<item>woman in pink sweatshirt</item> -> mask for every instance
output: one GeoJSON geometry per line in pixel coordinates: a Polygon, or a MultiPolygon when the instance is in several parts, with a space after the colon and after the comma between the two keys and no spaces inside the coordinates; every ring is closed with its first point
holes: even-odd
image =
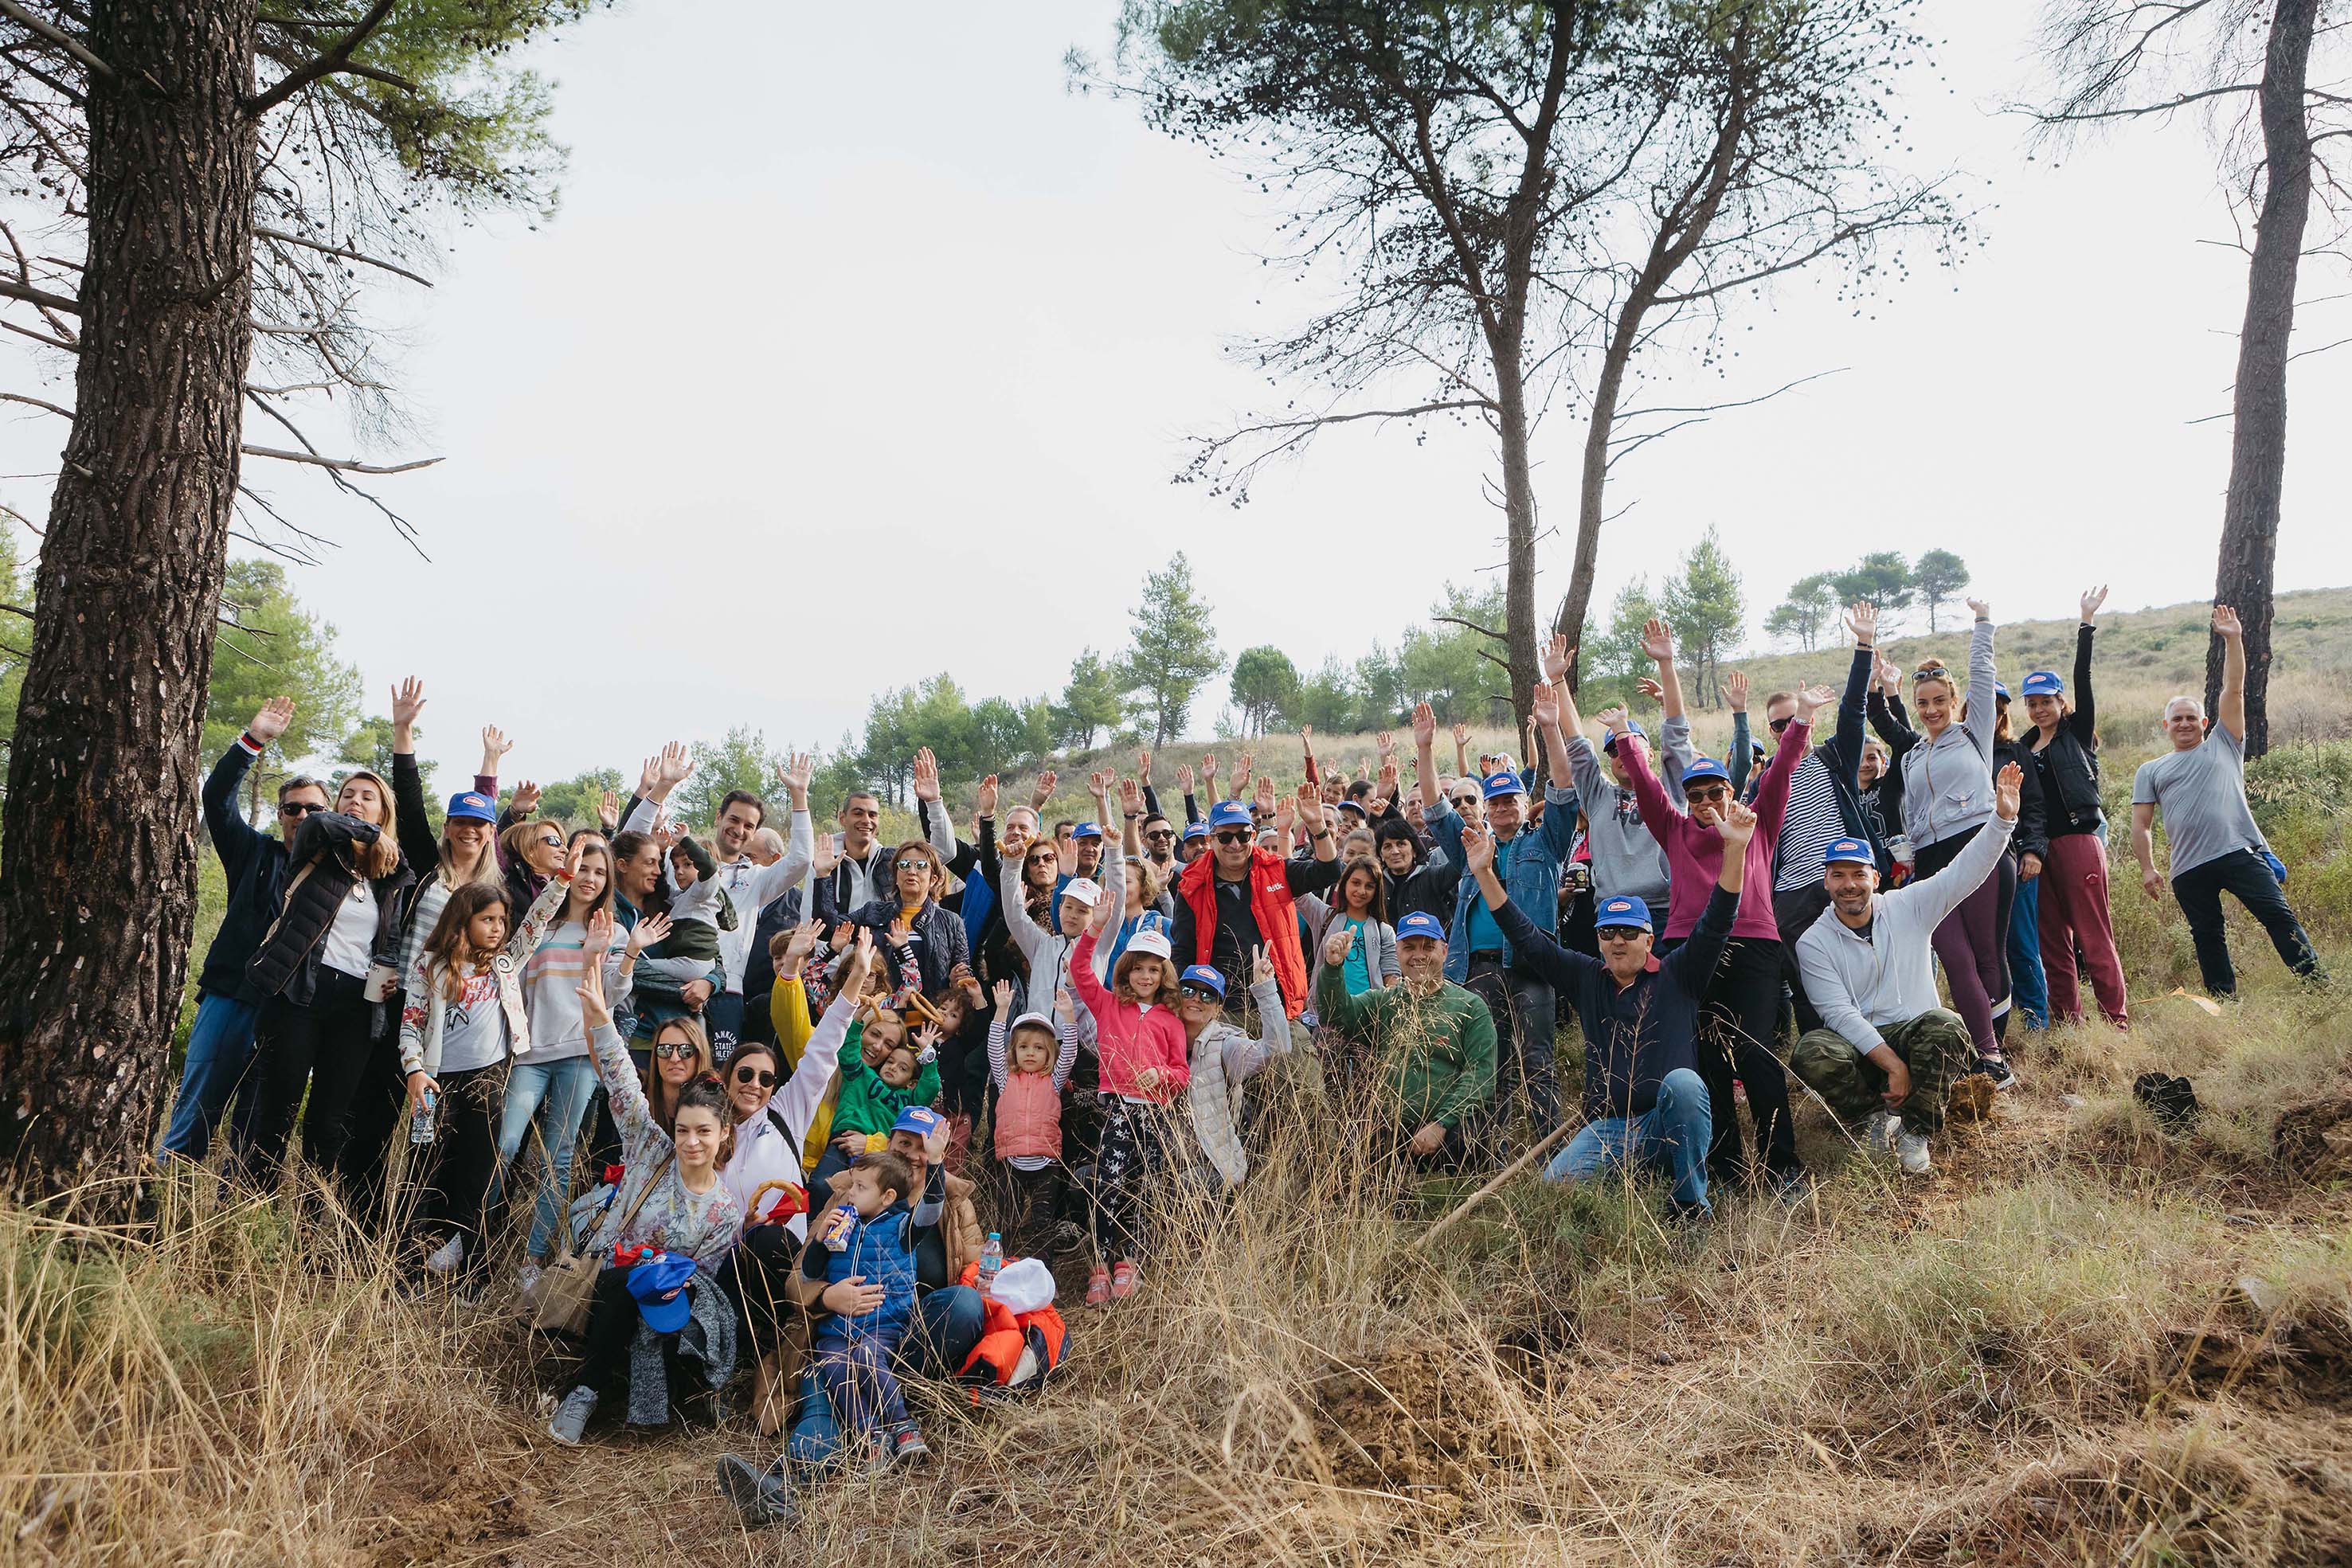
{"type": "Polygon", "coordinates": [[[1165,1166],[1168,1105],[1190,1082],[1186,1031],[1175,1009],[1176,973],[1166,936],[1150,928],[1137,932],[1113,968],[1108,989],[1095,976],[1094,949],[1120,913],[1107,898],[1100,901],[1073,955],[1068,980],[1096,1020],[1102,1124],[1093,1195],[1093,1228],[1097,1256],[1090,1275],[1087,1303],[1098,1307],[1132,1296],[1139,1281],[1139,1258],[1145,1243],[1144,1193],[1153,1176],[1165,1166]]]}

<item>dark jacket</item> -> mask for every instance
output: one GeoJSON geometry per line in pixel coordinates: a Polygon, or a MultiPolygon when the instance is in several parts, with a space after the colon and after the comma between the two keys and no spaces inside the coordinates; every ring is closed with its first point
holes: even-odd
{"type": "Polygon", "coordinates": [[[2046,813],[2047,837],[2096,832],[2104,823],[2101,803],[2101,775],[2092,679],[2094,625],[2079,626],[2072,696],[2074,709],[2061,721],[2048,745],[2036,753],[2041,735],[2037,727],[2027,727],[2019,742],[2029,760],[2028,776],[2038,774],[2046,813]]]}
{"type": "MultiPolygon", "coordinates": [[[[247,963],[238,998],[257,1005],[279,997],[297,1006],[309,1006],[314,993],[322,940],[357,878],[352,861],[354,849],[374,843],[382,830],[345,814],[324,810],[306,815],[287,853],[289,867],[281,906],[247,963]]],[[[372,949],[381,956],[396,938],[402,893],[414,877],[404,860],[388,875],[373,881],[378,924],[372,949]]]]}
{"type": "Polygon", "coordinates": [[[1696,1070],[1695,1036],[1700,1002],[1723,953],[1738,907],[1738,896],[1717,885],[1688,939],[1622,989],[1600,960],[1562,947],[1534,925],[1512,900],[1496,916],[1522,962],[1559,989],[1576,1009],[1585,1040],[1583,1109],[1588,1120],[1634,1117],[1654,1109],[1664,1076],[1678,1069],[1696,1070]]]}
{"type": "Polygon", "coordinates": [[[1453,916],[1460,874],[1459,867],[1448,859],[1428,857],[1416,841],[1416,852],[1421,858],[1414,868],[1402,878],[1382,868],[1387,913],[1391,925],[1410,913],[1427,913],[1443,924],[1453,916]]]}
{"type": "Polygon", "coordinates": [[[2010,852],[2021,857],[2028,853],[2046,857],[2048,845],[2046,800],[2034,760],[2018,741],[1996,739],[1993,750],[1997,779],[1999,768],[2015,763],[2021,771],[2021,809],[2010,852]]]}
{"type": "Polygon", "coordinates": [[[283,902],[289,865],[287,843],[251,826],[238,808],[237,798],[247,773],[258,755],[240,738],[218,759],[201,793],[205,827],[226,875],[227,895],[224,916],[206,955],[196,983],[206,995],[238,997],[245,984],[247,967],[283,902]]]}
{"type": "MultiPolygon", "coordinates": [[[[932,899],[917,913],[910,930],[910,947],[919,971],[915,978],[925,996],[935,1000],[946,993],[949,976],[955,966],[968,962],[970,954],[961,916],[932,899]]],[[[893,988],[905,984],[901,952],[889,939],[889,931],[900,910],[896,897],[873,899],[849,917],[855,925],[873,930],[876,949],[886,958],[893,988]]]]}

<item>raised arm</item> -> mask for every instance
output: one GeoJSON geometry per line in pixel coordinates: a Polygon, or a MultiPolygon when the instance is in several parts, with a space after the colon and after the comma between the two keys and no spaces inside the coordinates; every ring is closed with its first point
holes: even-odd
{"type": "Polygon", "coordinates": [[[1849,790],[1859,791],[1860,759],[1866,740],[1865,725],[1869,693],[1876,674],[1879,607],[1866,601],[1857,601],[1848,612],[1847,624],[1857,643],[1851,660],[1847,680],[1840,698],[1833,735],[1832,765],[1849,790]]]}
{"type": "Polygon", "coordinates": [[[1515,963],[1528,966],[1549,983],[1558,987],[1573,987],[1580,982],[1581,971],[1596,965],[1597,960],[1564,948],[1543,931],[1513,902],[1494,869],[1494,840],[1484,829],[1465,829],[1463,835],[1465,870],[1475,877],[1482,898],[1511,947],[1515,963]]]}
{"type": "Polygon", "coordinates": [[[1916,903],[1926,910],[1922,922],[1930,930],[1990,877],[2008,849],[2021,810],[2022,773],[2018,764],[2005,765],[1995,778],[1995,815],[1969,841],[1940,873],[1905,885],[1884,897],[1916,903]]]}
{"type": "Polygon", "coordinates": [[[1974,599],[1968,602],[1976,618],[1972,631],[1969,664],[1969,694],[1984,693],[1984,700],[1969,702],[1965,729],[1989,770],[1994,767],[1993,743],[1999,706],[1993,695],[1997,685],[1993,624],[1987,601],[1974,599]]]}
{"type": "Polygon", "coordinates": [[[2074,674],[2073,711],[2068,721],[2085,747],[2095,744],[2096,724],[2092,670],[2096,615],[2103,606],[2108,591],[2105,584],[2086,591],[2080,600],[2080,612],[2074,674]]]}
{"type": "Polygon", "coordinates": [[[421,772],[415,760],[413,725],[425,702],[422,683],[414,676],[405,679],[393,691],[392,772],[395,834],[404,858],[421,874],[438,863],[439,841],[430,824],[422,786],[421,772]]]}
{"type": "Polygon", "coordinates": [[[1636,794],[1643,824],[1662,848],[1668,843],[1668,834],[1677,827],[1678,808],[1672,804],[1649,765],[1641,737],[1620,727],[1626,723],[1623,708],[1614,708],[1601,716],[1616,739],[1616,754],[1625,769],[1629,784],[1636,794]]]}
{"type": "MultiPolygon", "coordinates": [[[[777,780],[785,787],[790,803],[790,816],[785,852],[776,862],[755,871],[750,883],[753,907],[738,915],[747,924],[755,923],[764,906],[800,883],[813,864],[814,833],[808,806],[808,793],[813,772],[813,758],[807,754],[794,754],[777,769],[777,780]]],[[[951,829],[948,835],[950,847],[954,841],[951,829]]]]}
{"type": "Polygon", "coordinates": [[[1662,719],[1669,721],[1685,717],[1685,706],[1675,661],[1675,650],[1669,625],[1662,618],[1653,617],[1645,623],[1642,639],[1643,651],[1652,659],[1657,669],[1657,680],[1661,688],[1662,719]]]}
{"type": "Polygon", "coordinates": [[[1429,703],[1423,702],[1416,705],[1412,716],[1412,729],[1415,748],[1416,782],[1425,814],[1435,808],[1440,799],[1433,753],[1435,719],[1429,703]]]}
{"type": "Polygon", "coordinates": [[[281,696],[269,699],[215,766],[202,791],[203,812],[209,838],[231,877],[266,836],[247,820],[237,806],[237,794],[250,768],[270,742],[281,736],[293,716],[294,706],[290,698],[281,696]]]}
{"type": "Polygon", "coordinates": [[[2215,720],[2242,744],[2246,732],[2245,689],[2248,666],[2241,619],[2233,607],[2216,605],[2212,613],[2212,631],[2223,640],[2224,653],[2222,678],[2216,705],[2215,720]]]}
{"type": "Polygon", "coordinates": [[[1736,669],[1724,673],[1723,688],[1732,716],[1731,737],[1724,761],[1734,799],[1745,799],[1748,778],[1754,768],[1748,705],[1751,686],[1743,671],[1736,669]]]}

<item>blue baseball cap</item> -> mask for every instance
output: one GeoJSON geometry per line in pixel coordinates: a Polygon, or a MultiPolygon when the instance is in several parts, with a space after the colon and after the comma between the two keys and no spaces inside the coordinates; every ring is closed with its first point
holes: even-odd
{"type": "Polygon", "coordinates": [[[892,1133],[908,1132],[928,1138],[939,1131],[943,1120],[937,1112],[928,1107],[917,1105],[908,1107],[900,1112],[891,1129],[892,1133]]]}
{"type": "Polygon", "coordinates": [[[1421,910],[1406,915],[1395,925],[1395,934],[1399,940],[1414,936],[1424,937],[1443,943],[1447,940],[1445,927],[1433,915],[1421,910]]]}
{"type": "Polygon", "coordinates": [[[1709,779],[1719,781],[1728,786],[1730,781],[1727,770],[1722,762],[1712,758],[1696,757],[1682,774],[1682,787],[1686,794],[1694,780],[1709,779]]]}
{"type": "Polygon", "coordinates": [[[1074,840],[1097,839],[1101,837],[1102,831],[1098,823],[1092,822],[1082,822],[1075,825],[1072,836],[1074,840]]]}
{"type": "Polygon", "coordinates": [[[2055,672],[2043,670],[2030,673],[2023,681],[2021,687],[2022,694],[2028,697],[2036,695],[2055,696],[2063,695],[2065,689],[2063,681],[2055,672]]]}
{"type": "Polygon", "coordinates": [[[2005,685],[1996,680],[1995,685],[1996,700],[2006,701],[2011,699],[2011,694],[2005,685]]]}
{"type": "Polygon", "coordinates": [[[1847,837],[1831,841],[1824,852],[1823,867],[1837,863],[1856,863],[1876,867],[1876,857],[1869,843],[1864,840],[1847,837]]]}
{"type": "Polygon", "coordinates": [[[1180,984],[1195,984],[1212,991],[1221,999],[1226,993],[1226,984],[1222,972],[1210,965],[1194,965],[1184,969],[1180,977],[1180,984]]]}
{"type": "Polygon", "coordinates": [[[1506,795],[1525,795],[1527,791],[1523,782],[1517,772],[1507,768],[1486,778],[1482,786],[1484,798],[1490,800],[1506,795]]]}
{"type": "Polygon", "coordinates": [[[1596,907],[1594,920],[1596,931],[1613,927],[1636,928],[1645,932],[1654,932],[1651,913],[1645,900],[1636,895],[1612,895],[1601,900],[1596,907]]]}
{"type": "MultiPolygon", "coordinates": [[[[1620,737],[1616,733],[1612,732],[1604,738],[1603,752],[1613,755],[1620,737]]],[[[1628,718],[1629,734],[1646,737],[1646,733],[1636,720],[1628,718]]]]}
{"type": "Polygon", "coordinates": [[[445,816],[449,819],[478,821],[494,824],[497,819],[496,804],[487,796],[474,791],[464,791],[451,796],[445,816]]]}
{"type": "Polygon", "coordinates": [[[1253,828],[1254,822],[1249,808],[1240,801],[1231,800],[1219,802],[1211,809],[1207,821],[1208,827],[1212,830],[1232,827],[1253,828]]]}
{"type": "Polygon", "coordinates": [[[677,1332],[689,1317],[691,1302],[683,1288],[698,1270],[694,1259],[665,1252],[642,1260],[629,1270],[625,1281],[646,1323],[658,1333],[677,1332]]]}
{"type": "Polygon", "coordinates": [[[1188,823],[1182,831],[1181,840],[1188,841],[1206,837],[1209,831],[1208,823],[1204,821],[1188,823]]]}
{"type": "Polygon", "coordinates": [[[1352,796],[1345,796],[1335,804],[1338,810],[1353,810],[1369,821],[1369,810],[1362,800],[1352,796]]]}

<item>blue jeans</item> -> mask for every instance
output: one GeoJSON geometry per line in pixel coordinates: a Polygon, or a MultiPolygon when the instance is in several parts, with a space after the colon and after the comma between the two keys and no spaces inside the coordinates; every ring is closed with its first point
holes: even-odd
{"type": "Polygon", "coordinates": [[[564,1211],[572,1159],[584,1113],[598,1081],[592,1058],[583,1055],[540,1063],[521,1060],[511,1064],[498,1135],[499,1166],[509,1172],[534,1122],[542,1153],[541,1177],[527,1249],[531,1259],[543,1260],[564,1211]]]}
{"type": "Polygon", "coordinates": [[[2038,912],[2041,881],[2037,879],[2019,882],[2012,902],[2007,945],[2013,1007],[2028,1029],[2042,1030],[2048,1028],[2049,1000],[2045,972],[2041,956],[2038,912]]]}
{"type": "MultiPolygon", "coordinates": [[[[897,1371],[901,1375],[936,1380],[954,1377],[979,1342],[984,1327],[985,1309],[978,1291],[967,1286],[950,1286],[929,1291],[919,1300],[917,1314],[896,1349],[897,1371]]],[[[810,1469],[824,1468],[842,1457],[845,1447],[844,1432],[813,1358],[803,1376],[798,1415],[788,1439],[787,1454],[799,1467],[810,1469]]]]}
{"type": "MultiPolygon", "coordinates": [[[[163,1145],[164,1151],[197,1162],[205,1158],[214,1132],[253,1058],[258,1007],[222,995],[203,992],[187,1044],[183,1076],[163,1145]]],[[[244,1128],[232,1128],[232,1143],[242,1146],[244,1128]]],[[[248,1092],[243,1109],[249,1113],[257,1099],[248,1092]]]]}
{"type": "Polygon", "coordinates": [[[1588,1123],[1545,1170],[1545,1178],[1556,1182],[1591,1179],[1622,1165],[1636,1165],[1671,1176],[1675,1202],[1686,1208],[1707,1210],[1706,1157],[1712,1134],[1711,1106],[1706,1087],[1696,1071],[1680,1068],[1664,1075],[1653,1110],[1633,1118],[1605,1118],[1588,1123]]]}

